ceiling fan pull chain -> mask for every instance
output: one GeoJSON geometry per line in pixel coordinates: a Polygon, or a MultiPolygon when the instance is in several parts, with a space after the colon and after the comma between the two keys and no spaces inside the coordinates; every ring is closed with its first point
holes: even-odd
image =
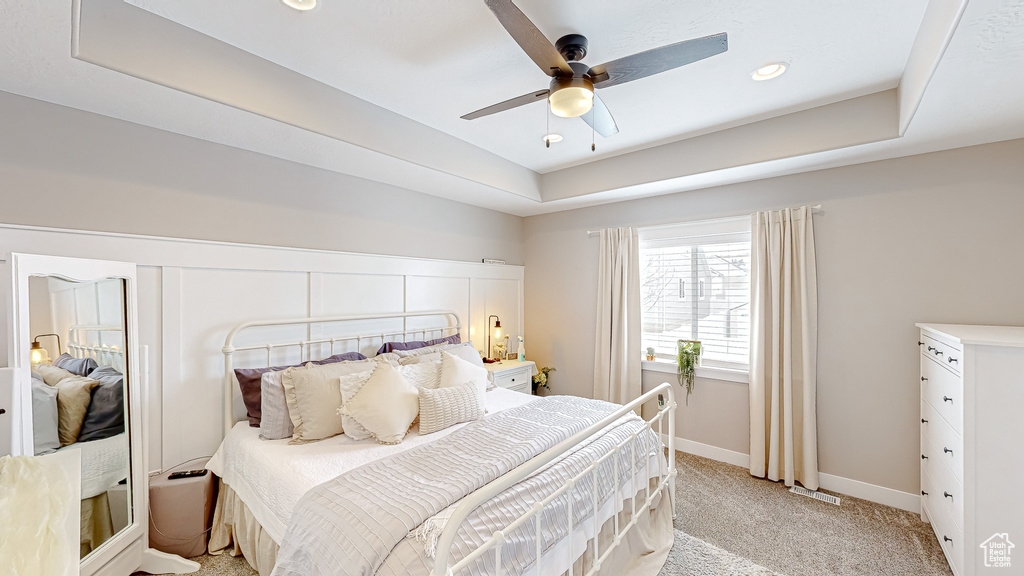
{"type": "Polygon", "coordinates": [[[596,131],[596,123],[595,125],[596,120],[595,115],[596,107],[592,107],[590,112],[591,112],[592,139],[592,152],[596,152],[596,139],[595,135],[596,131]]]}
{"type": "Polygon", "coordinates": [[[550,100],[550,96],[546,99],[545,112],[546,127],[545,136],[545,142],[546,148],[550,148],[550,113],[549,108],[550,100]]]}

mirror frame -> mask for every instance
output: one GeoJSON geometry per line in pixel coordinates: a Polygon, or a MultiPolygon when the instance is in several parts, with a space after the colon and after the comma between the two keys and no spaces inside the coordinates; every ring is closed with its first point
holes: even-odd
{"type": "MultiPolygon", "coordinates": [[[[81,560],[80,575],[90,576],[108,565],[129,547],[138,550],[137,558],[124,559],[138,567],[143,550],[148,547],[148,468],[145,433],[142,424],[142,385],[146,378],[140,372],[138,334],[137,273],[134,263],[15,253],[10,253],[7,258],[11,296],[8,300],[8,360],[23,380],[31,368],[30,355],[29,276],[55,277],[74,282],[89,282],[111,278],[125,280],[125,375],[128,398],[129,480],[131,492],[131,523],[81,560]]],[[[20,422],[15,423],[15,436],[12,440],[12,454],[33,455],[31,395],[28,381],[15,382],[15,404],[20,422]]]]}

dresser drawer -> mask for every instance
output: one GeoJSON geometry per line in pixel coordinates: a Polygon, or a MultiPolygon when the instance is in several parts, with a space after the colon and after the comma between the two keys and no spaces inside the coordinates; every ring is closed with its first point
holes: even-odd
{"type": "Polygon", "coordinates": [[[957,434],[962,434],[963,410],[963,391],[962,380],[959,376],[922,353],[921,362],[922,396],[947,422],[957,434]]]}
{"type": "Polygon", "coordinates": [[[964,575],[964,538],[962,532],[953,523],[946,511],[941,507],[933,507],[934,500],[929,502],[923,501],[922,505],[931,524],[934,533],[954,573],[958,576],[964,575]]]}
{"type": "Polygon", "coordinates": [[[937,453],[936,458],[944,462],[957,480],[963,484],[963,439],[952,428],[932,407],[927,401],[921,401],[921,432],[923,437],[927,438],[937,453]]]}
{"type": "Polygon", "coordinates": [[[527,393],[531,393],[532,371],[530,366],[524,366],[513,370],[502,371],[493,374],[493,381],[497,386],[527,393]]]}
{"type": "Polygon", "coordinates": [[[946,464],[942,460],[943,455],[942,448],[936,448],[926,437],[922,437],[922,452],[925,457],[922,461],[922,470],[928,474],[933,491],[931,501],[938,504],[929,509],[933,511],[944,510],[953,521],[956,527],[962,530],[964,517],[963,494],[962,485],[953,475],[946,464]]]}
{"type": "Polygon", "coordinates": [[[921,350],[922,354],[934,360],[941,365],[948,367],[958,375],[962,373],[961,365],[963,361],[961,348],[935,339],[927,335],[922,335],[922,340],[921,350]]]}

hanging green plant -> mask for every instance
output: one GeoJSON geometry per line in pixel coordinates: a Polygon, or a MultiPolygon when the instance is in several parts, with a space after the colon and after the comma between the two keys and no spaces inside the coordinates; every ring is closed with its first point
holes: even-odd
{"type": "Polygon", "coordinates": [[[685,387],[687,392],[686,399],[688,405],[688,399],[693,390],[695,375],[695,370],[699,363],[702,350],[701,341],[687,340],[681,339],[677,341],[677,374],[680,385],[685,387]]]}

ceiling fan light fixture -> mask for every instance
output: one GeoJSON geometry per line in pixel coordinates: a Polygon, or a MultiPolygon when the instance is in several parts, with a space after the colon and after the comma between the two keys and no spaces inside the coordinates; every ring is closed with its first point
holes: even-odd
{"type": "Polygon", "coordinates": [[[589,79],[573,77],[571,78],[554,78],[551,83],[549,101],[551,111],[554,115],[565,118],[578,117],[590,111],[593,106],[594,96],[593,84],[589,79]]]}
{"type": "Polygon", "coordinates": [[[786,63],[780,62],[776,62],[765,65],[759,68],[752,73],[752,79],[756,81],[762,81],[778,77],[785,73],[788,67],[786,63]]]}
{"type": "Polygon", "coordinates": [[[317,0],[281,0],[285,5],[296,10],[302,11],[306,11],[314,9],[317,5],[317,0]]]}

